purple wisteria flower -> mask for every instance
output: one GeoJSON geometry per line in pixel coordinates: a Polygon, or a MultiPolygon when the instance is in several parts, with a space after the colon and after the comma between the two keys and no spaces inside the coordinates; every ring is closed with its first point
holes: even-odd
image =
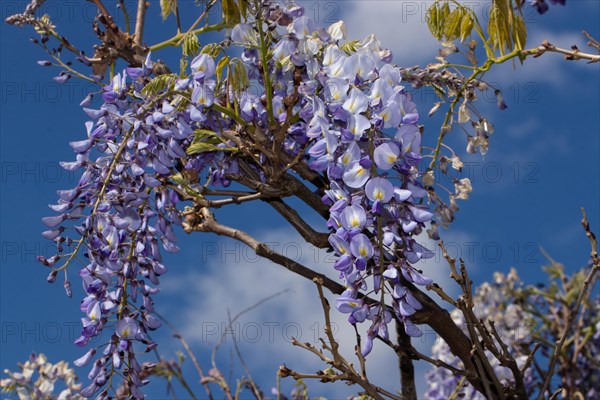
{"type": "Polygon", "coordinates": [[[56,281],[59,270],[71,274],[76,262],[82,261],[79,271],[85,293],[81,303],[82,331],[75,344],[88,347],[99,336],[107,337],[106,349],[97,352],[89,349],[76,363],[91,366],[90,383],[82,392],[83,396],[106,395],[115,370],[120,372],[133,398],[143,398],[137,353],[155,348],[147,333],[160,327],[153,305],[160,281],[167,270],[161,251],[178,252],[176,227],[184,225],[181,201],[192,191],[229,186],[235,177],[250,171],[263,183],[269,183],[264,168],[287,169],[284,165],[270,165],[267,155],[254,152],[247,166],[236,157],[241,153],[234,136],[253,135],[282,145],[280,151],[315,170],[329,185],[320,195],[328,208],[329,243],[336,256],[334,267],[349,290],[336,301],[336,308],[349,315],[349,323],[369,323],[361,352],[368,355],[378,334],[387,337],[388,325],[394,318],[403,323],[408,334],[419,335],[419,330],[409,319],[421,306],[402,283],[426,284],[430,281],[412,266],[432,254],[414,239],[433,218],[426,201],[427,193],[420,182],[421,138],[419,115],[410,94],[401,84],[401,70],[391,63],[391,54],[372,35],[348,45],[345,25],[340,21],[324,30],[311,21],[300,6],[263,2],[262,27],[270,33],[261,40],[256,20],[235,25],[224,45],[242,46],[241,55],[230,74],[217,74],[219,60],[206,51],[194,57],[187,72],[155,78],[150,54],[142,66],[123,70],[102,90],[102,105],[94,105],[91,94],[81,104],[90,121],[86,123],[87,136],[71,143],[76,159],[61,164],[66,170],[82,172],[76,187],[58,192],[58,202],[50,208],[57,214],[42,219],[48,229],[42,235],[57,245],[57,255],[38,258],[42,264],[52,269],[48,281],[56,281]],[[391,308],[360,300],[369,291],[379,292],[391,308]],[[263,60],[259,46],[265,41],[268,60],[263,60]],[[196,176],[196,181],[185,182],[184,176],[196,176]]]}

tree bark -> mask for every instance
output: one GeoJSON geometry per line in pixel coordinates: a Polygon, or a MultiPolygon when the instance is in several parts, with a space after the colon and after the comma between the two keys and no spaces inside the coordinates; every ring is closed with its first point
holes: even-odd
{"type": "MultiPolygon", "coordinates": [[[[470,340],[465,334],[454,322],[448,312],[439,306],[436,302],[410,282],[403,280],[402,284],[409,289],[421,304],[423,308],[419,310],[411,317],[413,322],[417,324],[427,324],[433,328],[449,346],[453,354],[460,358],[464,365],[467,379],[477,391],[485,393],[483,382],[476,372],[477,368],[471,353],[473,346],[470,340]]],[[[254,250],[256,254],[284,267],[288,270],[312,281],[315,278],[321,278],[324,286],[334,294],[341,294],[346,288],[342,285],[319,273],[270,249],[266,244],[257,240],[244,231],[223,225],[216,221],[212,213],[206,208],[201,208],[192,213],[188,213],[186,220],[183,224],[184,230],[188,233],[195,232],[210,232],[237,240],[247,245],[254,250]]],[[[375,304],[375,300],[369,297],[362,297],[367,304],[375,304]]]]}

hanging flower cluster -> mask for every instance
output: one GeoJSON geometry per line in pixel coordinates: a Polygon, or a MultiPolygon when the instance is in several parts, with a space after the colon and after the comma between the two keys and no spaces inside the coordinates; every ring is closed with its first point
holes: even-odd
{"type": "MultiPolygon", "coordinates": [[[[370,352],[373,338],[379,333],[387,338],[387,325],[392,319],[392,312],[403,321],[408,335],[420,335],[419,330],[407,319],[422,306],[401,283],[401,278],[420,285],[432,283],[411,265],[433,254],[415,241],[414,237],[434,215],[419,203],[428,195],[419,182],[418,166],[421,159],[421,133],[417,124],[419,116],[410,95],[401,84],[400,70],[391,64],[391,55],[372,35],[359,43],[339,45],[345,29],[341,22],[328,28],[328,33],[337,40],[328,44],[316,39],[299,40],[297,47],[323,49],[307,61],[309,73],[305,95],[306,103],[300,113],[305,123],[306,136],[315,142],[307,149],[311,159],[309,164],[314,170],[325,173],[331,183],[322,200],[331,207],[328,226],[331,231],[329,241],[338,258],[334,266],[349,288],[337,301],[337,309],[348,314],[350,323],[372,321],[362,350],[364,355],[370,352]],[[382,303],[386,294],[391,297],[393,309],[389,310],[379,305],[368,305],[357,295],[361,293],[381,295],[382,303]]],[[[310,24],[306,22],[299,28],[291,29],[297,36],[300,31],[311,32],[310,24]]]]}
{"type": "MultiPolygon", "coordinates": [[[[75,343],[83,347],[105,331],[111,337],[104,348],[93,347],[74,363],[79,366],[91,364],[90,385],[80,393],[84,396],[108,397],[108,384],[116,370],[122,375],[133,398],[142,398],[139,362],[136,358],[140,343],[147,352],[156,346],[146,334],[161,325],[153,313],[153,300],[161,276],[168,270],[163,264],[160,247],[169,252],[178,251],[173,225],[181,225],[180,194],[196,190],[200,186],[227,186],[243,173],[238,158],[243,151],[239,138],[250,133],[259,134],[271,143],[280,143],[280,152],[303,161],[330,183],[322,198],[329,207],[329,241],[337,257],[335,268],[349,288],[336,300],[336,306],[354,324],[369,321],[368,333],[361,353],[370,353],[375,335],[388,336],[387,325],[394,317],[402,321],[409,336],[421,335],[409,317],[422,307],[406,287],[405,282],[426,285],[432,282],[411,265],[433,254],[413,239],[434,216],[426,207],[427,192],[420,183],[421,137],[417,108],[401,82],[401,71],[391,63],[392,56],[372,35],[360,42],[346,40],[346,27],[341,21],[325,29],[317,27],[299,7],[264,3],[252,23],[240,23],[232,29],[229,44],[243,46],[240,63],[230,63],[231,77],[221,79],[222,63],[210,50],[195,56],[186,75],[153,75],[150,54],[141,68],[128,68],[114,77],[101,93],[102,105],[94,107],[97,96],[90,94],[81,105],[91,120],[86,123],[87,138],[70,144],[76,154],[76,161],[61,163],[68,171],[83,171],[76,188],[59,191],[59,202],[50,208],[58,214],[42,220],[50,228],[42,234],[57,245],[57,255],[39,261],[52,269],[48,281],[54,281],[59,271],[64,271],[67,294],[72,295],[67,273],[74,260],[84,261],[79,272],[86,294],[81,304],[83,331],[75,343]],[[363,297],[374,293],[380,301],[369,305],[363,297]],[[283,126],[283,138],[277,135],[283,126]]],[[[263,154],[245,162],[256,176],[266,183],[265,165],[274,162],[263,154]]]]}
{"type": "MultiPolygon", "coordinates": [[[[363,348],[363,354],[370,353],[373,338],[379,333],[387,338],[387,325],[392,319],[392,312],[404,322],[407,333],[414,336],[421,334],[408,318],[422,306],[401,283],[402,278],[423,286],[432,282],[410,265],[434,255],[413,239],[434,215],[420,204],[427,195],[419,181],[418,165],[421,159],[421,135],[418,123],[419,115],[409,93],[401,84],[400,69],[393,65],[391,52],[383,48],[373,34],[360,42],[346,42],[346,27],[341,21],[324,30],[316,26],[297,6],[283,11],[278,7],[269,16],[274,22],[285,20],[288,28],[275,41],[272,63],[274,118],[283,123],[287,117],[284,100],[293,90],[293,72],[301,68],[303,78],[298,88],[299,100],[295,110],[301,119],[287,131],[285,148],[292,156],[308,143],[309,167],[327,176],[330,186],[322,200],[330,206],[330,243],[338,258],[334,266],[349,288],[337,301],[337,309],[349,315],[349,322],[354,323],[370,320],[371,324],[363,348]],[[373,293],[391,297],[393,308],[389,310],[378,305],[367,305],[358,296],[373,293]],[[286,12],[287,18],[280,17],[281,12],[286,12]]],[[[246,121],[268,126],[268,115],[258,96],[244,92],[240,101],[242,115],[246,121]]],[[[250,46],[260,41],[251,25],[241,24],[233,29],[232,40],[250,46]]],[[[252,76],[259,77],[260,56],[257,49],[245,49],[243,58],[252,76]]]]}

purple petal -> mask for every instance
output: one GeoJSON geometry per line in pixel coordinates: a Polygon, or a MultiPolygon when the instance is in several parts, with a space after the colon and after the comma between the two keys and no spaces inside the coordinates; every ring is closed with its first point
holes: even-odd
{"type": "Polygon", "coordinates": [[[79,367],[82,367],[87,365],[90,361],[96,352],[96,348],[92,348],[81,357],[73,362],[73,364],[79,367]]]}
{"type": "Polygon", "coordinates": [[[397,160],[400,153],[399,147],[395,143],[386,142],[377,147],[374,151],[374,160],[378,168],[382,170],[388,170],[392,168],[397,160]]]}
{"type": "Polygon", "coordinates": [[[425,222],[429,221],[433,218],[433,214],[430,212],[421,208],[419,208],[415,206],[409,206],[409,210],[410,210],[414,218],[417,222],[425,222]]]}
{"type": "Polygon", "coordinates": [[[360,188],[366,183],[370,176],[370,172],[362,166],[359,162],[356,161],[349,164],[345,171],[343,175],[343,182],[348,186],[352,188],[360,188]]]}
{"type": "Polygon", "coordinates": [[[373,201],[379,201],[383,203],[387,203],[392,197],[394,193],[394,186],[386,179],[377,177],[369,180],[365,188],[365,193],[368,198],[373,201]]]}
{"type": "Polygon", "coordinates": [[[414,337],[418,337],[422,336],[422,333],[420,329],[415,325],[411,322],[407,320],[404,320],[405,331],[409,336],[414,337]]]}
{"type": "Polygon", "coordinates": [[[365,339],[361,347],[361,353],[363,357],[365,357],[372,351],[373,345],[373,339],[370,335],[366,335],[365,339]]]}
{"type": "Polygon", "coordinates": [[[71,77],[71,75],[67,73],[62,73],[58,76],[52,78],[56,82],[60,84],[63,84],[68,81],[71,77]]]}
{"type": "Polygon", "coordinates": [[[373,256],[374,250],[371,242],[366,235],[362,234],[358,234],[352,238],[350,245],[351,252],[355,257],[369,260],[373,256]]]}
{"type": "Polygon", "coordinates": [[[42,222],[47,226],[51,228],[53,228],[59,225],[66,219],[66,215],[62,214],[62,215],[55,216],[51,216],[42,218],[42,222]]]}
{"type": "Polygon", "coordinates": [[[93,144],[93,140],[91,139],[87,139],[85,140],[70,142],[69,145],[78,153],[84,153],[89,150],[92,146],[93,144]]]}

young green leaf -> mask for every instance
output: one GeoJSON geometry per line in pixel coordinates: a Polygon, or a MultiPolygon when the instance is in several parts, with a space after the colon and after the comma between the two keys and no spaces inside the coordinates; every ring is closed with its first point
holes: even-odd
{"type": "Polygon", "coordinates": [[[527,29],[524,21],[521,16],[517,15],[514,19],[513,33],[515,44],[515,48],[522,50],[524,49],[526,44],[527,38],[527,29]]]}
{"type": "Polygon", "coordinates": [[[232,27],[241,22],[240,11],[238,6],[234,0],[222,0],[222,5],[223,21],[227,27],[232,27]]]}
{"type": "Polygon", "coordinates": [[[220,59],[217,65],[216,70],[217,81],[221,83],[223,70],[229,63],[229,58],[228,56],[224,56],[224,57],[220,59]]]}
{"type": "Polygon", "coordinates": [[[471,35],[472,30],[474,26],[474,22],[470,13],[466,12],[463,16],[463,17],[460,28],[460,39],[463,44],[467,38],[471,35]]]}
{"type": "Polygon", "coordinates": [[[431,33],[438,41],[442,39],[442,29],[440,21],[440,9],[437,3],[434,3],[428,10],[426,14],[426,19],[428,27],[431,33]]]}
{"type": "Polygon", "coordinates": [[[174,11],[175,1],[173,0],[160,0],[161,15],[163,19],[163,20],[167,19],[170,14],[174,11]]]}
{"type": "Polygon", "coordinates": [[[174,74],[162,74],[164,75],[159,75],[152,79],[142,90],[142,94],[149,96],[153,96],[164,90],[168,87],[175,83],[175,82],[178,77],[174,74]]]}
{"type": "Polygon", "coordinates": [[[184,36],[182,49],[185,56],[190,56],[195,55],[199,52],[200,46],[197,35],[191,32],[184,36]]]}
{"type": "Polygon", "coordinates": [[[451,12],[443,21],[443,33],[447,41],[452,41],[460,37],[461,24],[464,13],[463,7],[458,7],[451,12]]]}

